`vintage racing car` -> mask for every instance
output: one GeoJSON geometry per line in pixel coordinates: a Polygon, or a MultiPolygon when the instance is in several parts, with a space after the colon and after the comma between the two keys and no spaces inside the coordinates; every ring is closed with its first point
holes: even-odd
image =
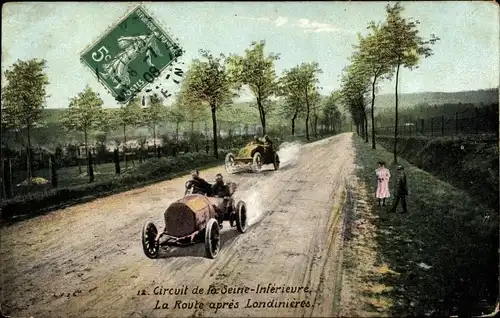
{"type": "Polygon", "coordinates": [[[212,259],[216,257],[220,248],[220,225],[225,220],[229,221],[231,227],[236,226],[239,233],[244,233],[247,229],[247,211],[245,202],[241,200],[236,203],[232,197],[237,187],[235,183],[231,182],[226,184],[229,188],[230,197],[220,198],[198,193],[192,193],[194,187],[192,179],[185,184],[186,191],[184,197],[172,203],[166,210],[164,214],[165,222],[165,226],[162,232],[158,234],[158,230],[154,223],[149,221],[143,226],[142,239],[143,251],[148,258],[158,258],[159,247],[178,246],[186,246],[198,243],[204,242],[205,246],[205,256],[212,259]]]}
{"type": "Polygon", "coordinates": [[[250,169],[255,172],[260,172],[263,165],[273,164],[274,170],[278,170],[280,165],[280,160],[276,150],[273,146],[268,146],[263,143],[251,141],[243,148],[239,150],[236,156],[232,153],[227,153],[225,160],[225,166],[227,173],[232,174],[241,171],[250,169]]]}

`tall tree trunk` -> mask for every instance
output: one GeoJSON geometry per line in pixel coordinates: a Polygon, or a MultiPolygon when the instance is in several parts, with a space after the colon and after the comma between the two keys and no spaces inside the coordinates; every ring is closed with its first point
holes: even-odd
{"type": "Polygon", "coordinates": [[[128,163],[127,163],[126,146],[127,141],[126,134],[126,125],[123,125],[123,129],[124,139],[123,149],[125,165],[125,169],[127,169],[127,167],[128,163]]]}
{"type": "Polygon", "coordinates": [[[399,75],[400,65],[398,62],[396,73],[395,95],[395,118],[394,139],[393,153],[394,157],[394,164],[397,164],[397,148],[398,128],[398,89],[399,75]]]}
{"type": "Polygon", "coordinates": [[[359,123],[357,124],[356,125],[356,132],[359,137],[360,135],[360,127],[359,123]]]}
{"type": "Polygon", "coordinates": [[[262,101],[260,96],[258,96],[257,99],[257,103],[260,117],[262,128],[262,134],[265,135],[266,133],[266,116],[264,108],[262,104],[262,101]]]}
{"type": "Polygon", "coordinates": [[[368,120],[366,115],[366,111],[364,114],[364,118],[365,132],[365,143],[368,143],[369,142],[368,133],[368,120]]]}
{"type": "Polygon", "coordinates": [[[218,159],[218,155],[217,134],[217,126],[216,109],[216,105],[215,103],[212,105],[211,106],[212,121],[213,127],[213,142],[214,150],[213,148],[214,153],[214,157],[218,159]]]}
{"type": "Polygon", "coordinates": [[[292,136],[295,136],[295,122],[297,118],[298,114],[298,111],[295,111],[295,113],[293,117],[292,118],[292,136]]]}
{"type": "Polygon", "coordinates": [[[305,90],[306,96],[305,94],[306,100],[306,138],[309,142],[309,126],[310,108],[308,96],[308,93],[307,86],[305,90]]]}
{"type": "Polygon", "coordinates": [[[32,161],[31,142],[31,125],[28,121],[27,126],[27,140],[28,144],[27,151],[27,169],[28,185],[31,185],[31,180],[33,176],[32,167],[32,161]]]}
{"type": "Polygon", "coordinates": [[[374,111],[375,93],[375,86],[377,78],[378,77],[374,77],[372,84],[372,93],[371,110],[371,114],[372,132],[372,149],[376,149],[375,138],[375,130],[374,115],[374,111]]]}
{"type": "Polygon", "coordinates": [[[318,138],[317,127],[318,117],[316,114],[314,117],[314,130],[315,138],[318,138]]]}

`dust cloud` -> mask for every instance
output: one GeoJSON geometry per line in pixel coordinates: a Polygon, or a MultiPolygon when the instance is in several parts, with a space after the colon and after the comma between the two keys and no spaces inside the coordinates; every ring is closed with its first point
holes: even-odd
{"type": "MultiPolygon", "coordinates": [[[[247,203],[247,220],[249,226],[260,222],[268,212],[266,206],[261,203],[265,201],[265,197],[270,193],[274,193],[275,189],[274,190],[275,185],[273,182],[269,182],[269,177],[273,178],[273,173],[277,178],[281,171],[273,171],[270,176],[258,176],[257,182],[250,188],[242,193],[241,199],[247,203]]],[[[300,150],[302,143],[298,142],[286,142],[281,144],[279,148],[278,154],[280,158],[280,168],[292,166],[298,161],[300,150]]]]}
{"type": "Polygon", "coordinates": [[[283,142],[279,147],[278,153],[280,160],[280,168],[283,168],[295,164],[298,158],[299,153],[301,146],[302,148],[302,143],[300,142],[283,142]]]}

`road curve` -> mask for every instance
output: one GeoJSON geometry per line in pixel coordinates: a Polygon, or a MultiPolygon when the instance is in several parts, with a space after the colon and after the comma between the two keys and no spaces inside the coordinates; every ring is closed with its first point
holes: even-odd
{"type": "MultiPolygon", "coordinates": [[[[182,196],[187,176],[93,201],[18,223],[1,230],[1,286],[2,312],[13,317],[119,317],[250,316],[331,316],[336,313],[340,287],[339,275],[342,262],[341,243],[342,216],[346,180],[354,174],[354,149],[350,132],[307,145],[284,147],[280,154],[283,162],[283,169],[255,174],[225,175],[225,179],[237,182],[239,187],[235,198],[246,200],[252,224],[246,233],[240,234],[226,223],[222,232],[221,251],[215,260],[205,259],[203,244],[161,252],[159,259],[150,260],[143,254],[140,237],[142,226],[148,219],[163,228],[163,212],[170,202],[182,196]],[[168,288],[181,288],[187,295],[168,295],[168,288]],[[289,289],[287,293],[276,292],[270,287],[305,287],[289,289]],[[204,289],[204,294],[192,294],[196,285],[204,289]],[[268,287],[264,294],[255,292],[258,285],[268,287]],[[206,294],[210,286],[218,293],[206,294]],[[233,287],[237,293],[223,293],[233,287]],[[167,295],[155,295],[161,288],[167,295]]],[[[222,166],[200,172],[210,181],[217,172],[225,171],[222,166]]]]}

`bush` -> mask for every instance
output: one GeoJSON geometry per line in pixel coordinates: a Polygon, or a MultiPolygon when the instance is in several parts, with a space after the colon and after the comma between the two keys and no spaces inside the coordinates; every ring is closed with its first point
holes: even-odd
{"type": "Polygon", "coordinates": [[[207,154],[203,152],[182,154],[176,157],[171,157],[153,158],[140,165],[134,170],[108,180],[90,184],[81,185],[73,187],[52,189],[43,192],[31,193],[4,201],[0,205],[2,213],[1,219],[9,219],[17,215],[36,214],[44,210],[83,198],[101,196],[125,190],[142,183],[159,181],[167,179],[174,174],[197,168],[200,166],[223,160],[228,151],[219,150],[219,159],[213,158],[212,154],[207,154]]]}

